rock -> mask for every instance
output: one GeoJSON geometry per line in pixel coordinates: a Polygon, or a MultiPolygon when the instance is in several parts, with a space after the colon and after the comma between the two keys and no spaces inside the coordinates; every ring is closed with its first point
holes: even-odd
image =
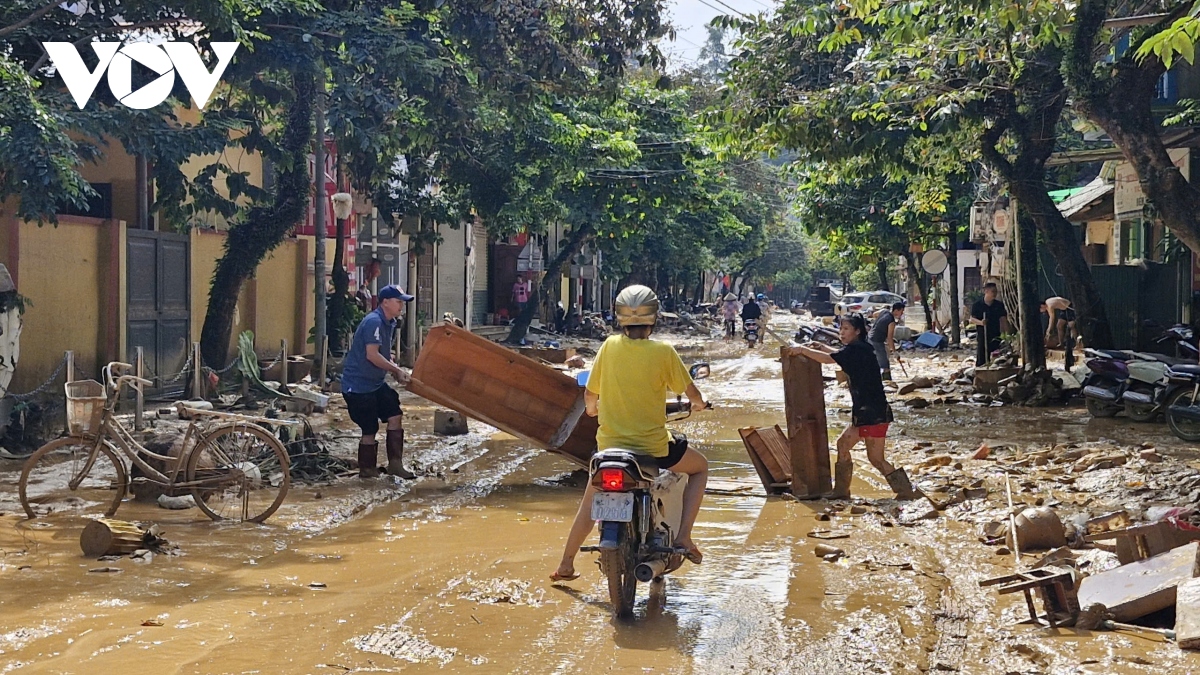
{"type": "Polygon", "coordinates": [[[817,544],[814,548],[814,554],[818,557],[827,559],[831,556],[836,556],[838,559],[846,554],[843,549],[827,544],[817,544]]]}
{"type": "Polygon", "coordinates": [[[994,553],[997,555],[1011,555],[1012,551],[1008,548],[1002,546],[995,549],[994,553]]]}
{"type": "MultiPolygon", "coordinates": [[[[1015,519],[1015,525],[1018,548],[1023,551],[1058,548],[1067,544],[1064,525],[1055,511],[1048,507],[1042,506],[1023,510],[1015,519]]],[[[1014,545],[1012,533],[1008,532],[1006,543],[1010,548],[1014,545]]]]}
{"type": "Polygon", "coordinates": [[[922,397],[916,397],[906,400],[906,405],[915,409],[922,409],[930,406],[930,402],[922,397]]]}
{"type": "Polygon", "coordinates": [[[169,496],[164,494],[157,497],[157,503],[160,508],[171,510],[184,510],[196,507],[194,499],[192,495],[177,496],[169,496]]]}
{"type": "Polygon", "coordinates": [[[948,466],[954,462],[954,460],[952,456],[948,454],[942,454],[933,456],[918,464],[918,468],[930,468],[942,466],[948,466]]]}
{"type": "Polygon", "coordinates": [[[566,360],[565,365],[570,368],[583,368],[587,365],[583,356],[576,354],[578,355],[573,356],[566,360]]]}
{"type": "Polygon", "coordinates": [[[1162,461],[1162,457],[1158,454],[1156,449],[1152,448],[1144,449],[1139,452],[1139,458],[1146,462],[1157,463],[1162,461]]]}
{"type": "Polygon", "coordinates": [[[850,509],[850,514],[855,515],[859,515],[867,513],[867,507],[860,505],[853,505],[850,509]]]}
{"type": "Polygon", "coordinates": [[[462,435],[468,433],[468,428],[465,416],[456,411],[442,410],[435,411],[434,428],[435,433],[442,435],[462,435]]]}

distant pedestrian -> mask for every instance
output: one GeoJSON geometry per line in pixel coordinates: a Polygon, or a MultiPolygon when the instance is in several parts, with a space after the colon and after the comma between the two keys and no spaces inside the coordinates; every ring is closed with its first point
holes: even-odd
{"type": "Polygon", "coordinates": [[[362,283],[355,295],[354,299],[356,304],[364,313],[369,312],[374,309],[374,300],[373,295],[367,283],[362,283]]]}
{"type": "Polygon", "coordinates": [[[411,375],[392,360],[391,350],[395,329],[408,301],[414,298],[397,285],[388,285],[378,292],[379,306],[365,316],[357,328],[344,361],[341,387],[350,418],[362,429],[358,450],[359,476],[365,478],[378,476],[378,445],[376,437],[380,421],[387,423],[386,446],[389,474],[408,479],[416,477],[403,468],[404,433],[398,393],[385,382],[388,373],[401,385],[407,384],[411,375]]]}
{"type": "Polygon", "coordinates": [[[795,348],[800,354],[817,362],[838,365],[848,377],[852,404],[851,422],[836,440],[837,455],[834,491],[826,497],[833,499],[849,499],[853,468],[851,451],[861,439],[866,447],[868,460],[884,477],[899,499],[913,499],[921,495],[913,489],[904,469],[897,468],[884,457],[886,434],[894,416],[887,401],[877,360],[872,347],[866,342],[867,330],[865,319],[859,314],[844,315],[839,331],[839,338],[844,346],[836,351],[826,345],[813,343],[795,348]]]}
{"type": "Polygon", "coordinates": [[[882,379],[886,381],[892,380],[889,355],[896,352],[894,340],[895,329],[904,314],[905,306],[904,302],[896,302],[891,307],[889,311],[882,313],[872,326],[869,334],[868,341],[875,353],[882,375],[882,379]]]}
{"type": "Polygon", "coordinates": [[[516,282],[512,285],[512,301],[516,304],[518,314],[524,311],[529,299],[530,288],[528,282],[524,277],[519,275],[516,282]]]}
{"type": "Polygon", "coordinates": [[[740,313],[741,306],[736,297],[733,293],[728,293],[724,298],[724,302],[722,306],[722,310],[725,329],[725,339],[732,339],[736,333],[737,319],[740,313]]]}
{"type": "Polygon", "coordinates": [[[1002,347],[1000,336],[1009,332],[1006,307],[998,298],[998,286],[990,282],[983,286],[984,297],[976,302],[971,309],[970,324],[977,326],[976,339],[977,347],[976,366],[984,366],[989,363],[991,354],[1002,347]]]}

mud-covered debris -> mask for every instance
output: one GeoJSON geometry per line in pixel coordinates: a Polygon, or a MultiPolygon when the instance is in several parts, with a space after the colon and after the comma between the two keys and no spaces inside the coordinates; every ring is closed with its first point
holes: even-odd
{"type": "Polygon", "coordinates": [[[171,510],[184,510],[196,507],[193,495],[171,496],[163,494],[158,496],[157,503],[160,508],[171,510]]]}
{"type": "Polygon", "coordinates": [[[497,578],[479,579],[469,572],[467,575],[451,580],[445,592],[456,590],[459,598],[482,604],[501,604],[522,605],[537,607],[544,603],[544,590],[540,587],[530,591],[530,581],[510,578],[497,578]]]}
{"type": "Polygon", "coordinates": [[[980,445],[980,446],[970,457],[970,459],[977,460],[985,460],[991,455],[991,447],[985,442],[980,445]]]}
{"type": "Polygon", "coordinates": [[[1085,578],[1080,585],[1079,596],[1083,606],[1097,602],[1106,605],[1117,621],[1129,621],[1175,605],[1178,585],[1192,579],[1199,544],[1194,542],[1147,559],[1126,564],[1085,578]]]}
{"type": "Polygon", "coordinates": [[[117,567],[105,566],[106,567],[93,568],[88,570],[89,573],[118,573],[122,572],[122,569],[117,567]]]}
{"type": "Polygon", "coordinates": [[[926,469],[943,466],[947,466],[954,463],[954,458],[948,454],[943,454],[941,455],[936,455],[925,460],[918,464],[918,468],[926,469]]]}
{"type": "Polygon", "coordinates": [[[827,544],[817,544],[814,548],[814,554],[828,562],[833,562],[845,556],[845,551],[838,547],[827,544]]]}
{"type": "MultiPolygon", "coordinates": [[[[1045,506],[1024,509],[1015,519],[1015,529],[1017,548],[1022,551],[1028,551],[1058,548],[1067,544],[1065,526],[1055,510],[1045,506]]],[[[1009,547],[1013,547],[1013,533],[1009,532],[1006,543],[1009,547]]]]}
{"type": "Polygon", "coordinates": [[[326,589],[327,587],[326,583],[314,581],[309,583],[308,587],[312,589],[326,589]]]}
{"type": "Polygon", "coordinates": [[[374,632],[353,641],[356,648],[363,651],[380,654],[415,663],[437,661],[444,667],[455,658],[458,649],[438,647],[422,637],[415,634],[402,621],[392,625],[378,627],[374,632]]]}
{"type": "Polygon", "coordinates": [[[1180,584],[1177,588],[1175,632],[1178,646],[1182,649],[1200,649],[1200,579],[1191,579],[1180,584]]]}

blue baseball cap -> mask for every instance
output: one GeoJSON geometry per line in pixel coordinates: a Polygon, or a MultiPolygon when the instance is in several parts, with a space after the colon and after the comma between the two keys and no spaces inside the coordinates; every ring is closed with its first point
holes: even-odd
{"type": "Polygon", "coordinates": [[[378,291],[377,297],[380,301],[392,298],[397,298],[405,302],[413,300],[415,296],[405,293],[402,287],[395,285],[388,285],[378,291]]]}

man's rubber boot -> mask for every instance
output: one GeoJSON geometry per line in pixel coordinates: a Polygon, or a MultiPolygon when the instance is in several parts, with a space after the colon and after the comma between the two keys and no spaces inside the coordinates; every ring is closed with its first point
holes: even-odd
{"type": "Polygon", "coordinates": [[[379,472],[377,464],[377,459],[378,443],[373,443],[369,444],[360,442],[358,450],[359,478],[374,478],[378,476],[379,472]]]}
{"type": "Polygon", "coordinates": [[[402,429],[394,430],[389,428],[386,433],[386,447],[388,462],[387,473],[407,480],[416,479],[415,475],[403,468],[404,430],[402,429]]]}
{"type": "Polygon", "coordinates": [[[886,475],[885,477],[890,487],[897,495],[897,499],[904,500],[911,500],[919,498],[923,495],[914,490],[909,478],[904,469],[896,469],[891,473],[886,475]]]}
{"type": "Polygon", "coordinates": [[[853,461],[837,461],[835,464],[835,479],[834,490],[822,496],[826,499],[849,499],[851,495],[850,488],[853,471],[853,461]]]}

